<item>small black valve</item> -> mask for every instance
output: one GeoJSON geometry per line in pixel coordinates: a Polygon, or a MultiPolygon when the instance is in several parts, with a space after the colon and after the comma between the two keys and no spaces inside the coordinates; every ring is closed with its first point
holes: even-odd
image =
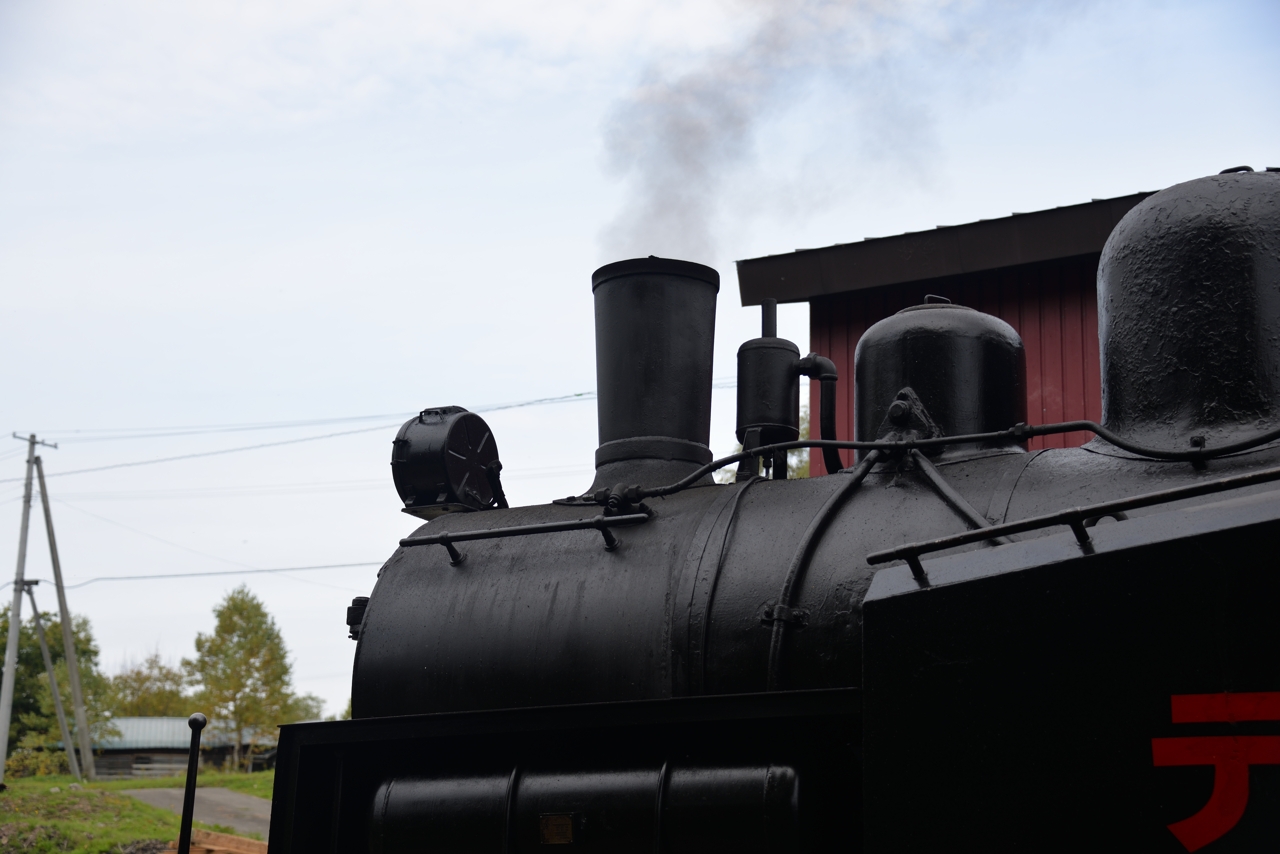
{"type": "Polygon", "coordinates": [[[362,625],[369,600],[369,597],[361,596],[353,598],[351,606],[347,607],[346,622],[349,628],[349,638],[359,641],[362,625]]]}

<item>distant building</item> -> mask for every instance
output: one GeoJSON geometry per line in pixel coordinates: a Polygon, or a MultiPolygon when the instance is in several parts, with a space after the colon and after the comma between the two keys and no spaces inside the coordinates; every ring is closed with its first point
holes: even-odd
{"type": "MultiPolygon", "coordinates": [[[[1019,332],[1027,348],[1027,419],[1031,425],[1101,417],[1101,391],[1097,327],[1096,278],[1100,254],[1107,237],[1126,212],[1152,193],[1139,194],[923,231],[739,261],[737,267],[742,305],[757,305],[766,298],[810,304],[810,349],[835,361],[840,374],[837,433],[841,439],[853,439],[853,357],[858,340],[871,325],[934,294],[1002,318],[1019,332]]],[[[1074,446],[1093,438],[1084,432],[1032,438],[1029,448],[1074,446]]],[[[820,451],[811,454],[811,472],[825,474],[820,451]]],[[[810,387],[816,412],[817,382],[810,387]]],[[[842,452],[848,466],[852,452],[842,452]]]]}
{"type": "MultiPolygon", "coordinates": [[[[185,774],[191,734],[186,717],[122,717],[111,720],[118,734],[101,739],[94,744],[96,774],[99,778],[108,779],[163,777],[185,774]]],[[[212,726],[205,729],[201,741],[201,767],[221,768],[232,754],[232,739],[212,726]]],[[[266,745],[269,749],[263,758],[255,757],[255,766],[273,766],[275,738],[273,734],[270,738],[257,738],[258,746],[266,745]]]]}

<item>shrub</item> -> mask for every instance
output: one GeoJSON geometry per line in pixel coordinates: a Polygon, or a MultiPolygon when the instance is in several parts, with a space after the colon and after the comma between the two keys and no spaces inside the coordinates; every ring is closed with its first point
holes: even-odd
{"type": "Polygon", "coordinates": [[[19,747],[10,756],[5,763],[5,776],[13,778],[70,774],[69,764],[65,751],[39,748],[19,747]]]}

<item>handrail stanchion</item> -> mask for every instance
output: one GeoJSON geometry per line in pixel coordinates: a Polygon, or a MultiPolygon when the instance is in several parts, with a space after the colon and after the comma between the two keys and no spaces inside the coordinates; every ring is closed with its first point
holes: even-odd
{"type": "Polygon", "coordinates": [[[200,713],[195,713],[187,720],[192,731],[179,838],[177,849],[178,854],[190,854],[196,784],[199,764],[201,731],[207,724],[207,717],[200,713]]]}

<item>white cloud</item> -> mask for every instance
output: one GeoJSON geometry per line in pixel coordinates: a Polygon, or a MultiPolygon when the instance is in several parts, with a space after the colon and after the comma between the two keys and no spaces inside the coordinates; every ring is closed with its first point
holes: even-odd
{"type": "MultiPolygon", "coordinates": [[[[603,117],[641,81],[677,81],[737,54],[777,8],[764,0],[477,3],[143,3],[136,0],[5,0],[0,3],[0,285],[7,287],[0,322],[0,429],[9,430],[181,425],[347,416],[555,396],[593,388],[590,274],[603,224],[632,201],[601,170],[603,117]]],[[[1278,114],[1259,99],[1280,72],[1270,34],[1280,26],[1275,0],[1241,0],[1213,8],[1187,0],[1147,0],[1019,24],[1043,4],[926,0],[842,4],[794,0],[814,17],[785,22],[794,39],[818,37],[819,51],[789,48],[773,60],[779,79],[721,187],[715,264],[722,272],[716,376],[732,376],[736,344],[758,330],[758,313],[739,309],[730,260],[1151,189],[1238,163],[1272,166],[1278,114]],[[862,14],[880,22],[870,29],[843,25],[862,14]]],[[[399,512],[386,467],[390,436],[373,433],[276,449],[50,480],[52,492],[107,518],[194,549],[262,567],[383,558],[414,522],[399,512]],[[213,488],[345,480],[382,483],[381,489],[225,498],[213,488]],[[201,499],[123,498],[125,492],[209,489],[201,499]]],[[[92,617],[109,664],[154,649],[187,655],[213,604],[238,578],[95,586],[80,589],[71,605],[92,617]],[[144,606],[156,621],[131,618],[144,606]]],[[[346,704],[344,607],[351,591],[368,592],[373,572],[334,570],[300,579],[254,576],[299,660],[299,688],[324,692],[332,712],[346,704]]],[[[541,501],[587,487],[595,441],[594,406],[588,403],[492,414],[516,503],[541,501]]],[[[222,565],[55,505],[66,572],[76,577],[217,569],[222,565]]],[[[231,437],[67,444],[45,457],[51,472],[231,446],[231,437]]],[[[0,558],[16,553],[18,504],[14,484],[0,485],[0,558]]],[[[712,444],[721,451],[733,445],[733,393],[714,396],[712,444]]],[[[805,347],[805,308],[784,307],[784,334],[805,347]]],[[[37,517],[30,574],[48,577],[37,517]]],[[[22,456],[0,453],[0,478],[22,476],[22,456]]]]}
{"type": "Polygon", "coordinates": [[[636,55],[654,51],[697,52],[736,32],[732,6],[714,2],[508,2],[493,0],[469,3],[355,2],[348,0],[260,3],[156,3],[133,0],[88,4],[55,0],[47,3],[19,3],[8,11],[0,46],[10,57],[0,69],[0,112],[7,127],[85,133],[114,139],[145,132],[185,132],[289,126],[355,116],[369,109],[408,109],[445,98],[516,98],[535,89],[581,86],[629,67],[636,55]]]}

